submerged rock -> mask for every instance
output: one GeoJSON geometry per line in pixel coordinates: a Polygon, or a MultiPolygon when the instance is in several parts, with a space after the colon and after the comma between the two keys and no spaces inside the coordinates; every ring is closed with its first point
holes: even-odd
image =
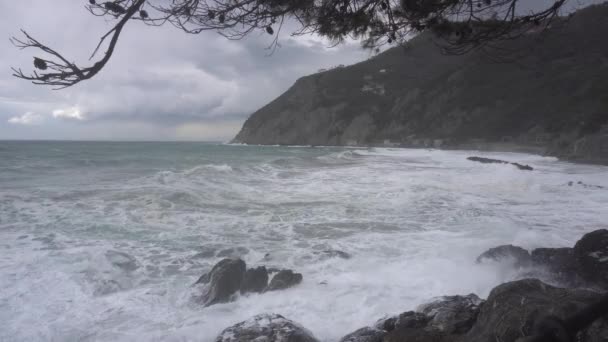
{"type": "Polygon", "coordinates": [[[432,318],[428,324],[438,330],[450,334],[462,334],[470,330],[473,324],[475,323],[480,310],[480,306],[483,302],[476,294],[470,294],[466,296],[455,295],[457,296],[447,296],[441,297],[436,300],[426,304],[421,305],[417,310],[432,318]]]}
{"type": "Polygon", "coordinates": [[[511,245],[502,245],[497,247],[491,248],[480,255],[476,260],[477,263],[482,263],[486,261],[494,261],[498,262],[507,261],[513,261],[516,267],[525,267],[530,266],[531,262],[531,258],[530,253],[526,250],[520,247],[511,245]]]}
{"type": "Polygon", "coordinates": [[[139,268],[139,264],[136,259],[136,258],[126,253],[113,250],[108,250],[105,254],[106,258],[110,261],[111,264],[117,267],[126,271],[133,271],[139,268]]]}
{"type": "Polygon", "coordinates": [[[604,229],[600,229],[586,234],[578,241],[574,247],[574,253],[581,275],[587,280],[605,288],[608,288],[608,230],[604,229]]]}
{"type": "Polygon", "coordinates": [[[268,280],[269,278],[267,268],[262,266],[256,268],[247,270],[240,288],[241,293],[254,292],[263,292],[268,285],[268,280]]]}
{"type": "Polygon", "coordinates": [[[352,256],[348,253],[340,250],[329,249],[331,250],[325,250],[321,252],[321,254],[329,258],[333,258],[336,257],[344,259],[350,259],[351,257],[352,256]]]}
{"type": "Polygon", "coordinates": [[[273,277],[270,283],[266,289],[266,291],[270,291],[286,289],[294,286],[300,283],[303,278],[302,274],[293,272],[292,270],[281,270],[273,277]]]}
{"type": "Polygon", "coordinates": [[[240,259],[223,259],[215,265],[211,271],[206,275],[202,276],[197,283],[202,283],[207,282],[208,284],[201,298],[204,306],[209,306],[214,304],[226,302],[230,301],[235,293],[240,290],[246,269],[246,265],[244,261],[240,259]]]}
{"type": "Polygon", "coordinates": [[[278,314],[261,314],[250,319],[236,324],[223,330],[215,341],[218,342],[250,342],[254,341],[265,342],[318,342],[311,332],[298,324],[278,314]]]}
{"type": "Polygon", "coordinates": [[[522,164],[515,162],[510,162],[502,160],[495,159],[482,157],[472,156],[473,157],[468,157],[467,160],[478,162],[486,164],[510,164],[516,167],[521,170],[525,170],[530,171],[534,169],[531,166],[522,164]]]}

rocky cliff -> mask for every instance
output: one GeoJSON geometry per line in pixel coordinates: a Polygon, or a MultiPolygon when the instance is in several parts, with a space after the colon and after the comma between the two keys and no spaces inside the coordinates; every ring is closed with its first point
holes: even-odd
{"type": "Polygon", "coordinates": [[[410,146],[452,147],[499,143],[540,147],[551,154],[594,161],[608,161],[608,43],[608,4],[586,7],[569,18],[556,21],[548,31],[528,34],[516,40],[499,43],[499,50],[479,51],[462,56],[446,56],[441,53],[431,35],[423,34],[413,39],[404,46],[396,47],[356,65],[330,70],[301,78],[285,93],[253,114],[233,141],[250,144],[326,145],[366,145],[395,144],[410,146]]]}

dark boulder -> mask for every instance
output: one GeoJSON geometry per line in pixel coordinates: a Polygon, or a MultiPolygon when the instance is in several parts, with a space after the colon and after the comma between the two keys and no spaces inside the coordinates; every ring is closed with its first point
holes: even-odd
{"type": "Polygon", "coordinates": [[[253,341],[268,342],[319,342],[309,331],[298,324],[278,314],[260,314],[246,321],[241,322],[227,328],[216,338],[215,342],[249,342],[253,341]]]}
{"type": "MultiPolygon", "coordinates": [[[[487,300],[482,306],[476,322],[471,329],[461,340],[471,342],[482,342],[493,341],[514,342],[519,338],[531,333],[534,322],[543,316],[552,315],[562,319],[595,301],[601,296],[597,293],[583,290],[558,288],[546,284],[536,279],[526,279],[499,285],[492,290],[487,300]]],[[[579,336],[587,336],[589,332],[583,331],[579,336]]],[[[593,341],[583,339],[580,341],[593,341]]]]}
{"type": "Polygon", "coordinates": [[[266,289],[268,291],[280,290],[295,286],[301,282],[303,278],[302,274],[293,272],[292,270],[281,270],[273,277],[270,283],[266,289]]]}
{"type": "Polygon", "coordinates": [[[249,269],[246,272],[240,289],[241,293],[254,292],[258,293],[263,292],[268,285],[269,276],[266,267],[260,265],[260,267],[249,269]]]}
{"type": "Polygon", "coordinates": [[[512,261],[516,267],[525,267],[530,266],[531,262],[531,258],[530,253],[526,250],[520,247],[511,245],[502,245],[497,247],[491,248],[483,253],[476,259],[477,263],[482,263],[488,261],[501,262],[508,261],[512,261]]]}
{"type": "Polygon", "coordinates": [[[486,164],[505,164],[509,163],[506,161],[495,159],[482,157],[474,156],[470,156],[472,157],[468,157],[467,160],[472,161],[478,162],[486,164]]]}
{"type": "Polygon", "coordinates": [[[425,328],[431,319],[431,318],[423,313],[412,311],[408,311],[384,320],[379,321],[376,325],[376,327],[390,332],[396,329],[401,328],[425,328]]]}
{"type": "Polygon", "coordinates": [[[382,342],[384,337],[388,333],[384,330],[371,327],[365,327],[360,329],[359,329],[354,332],[347,335],[340,339],[340,342],[382,342]]]}
{"type": "Polygon", "coordinates": [[[579,269],[573,248],[537,248],[531,252],[531,256],[534,266],[543,268],[544,270],[548,271],[550,278],[559,284],[568,287],[575,287],[582,286],[584,282],[583,281],[579,274],[579,269]]]}
{"type": "Polygon", "coordinates": [[[209,282],[211,273],[212,273],[217,269],[223,267],[223,266],[231,261],[231,259],[223,259],[215,265],[213,267],[209,272],[202,275],[194,284],[206,284],[209,282]]]}
{"type": "Polygon", "coordinates": [[[533,169],[531,166],[522,164],[515,162],[510,162],[502,160],[495,159],[482,157],[472,156],[473,157],[468,157],[467,160],[478,162],[486,164],[510,164],[516,167],[521,170],[532,171],[533,169]]]}
{"type": "Polygon", "coordinates": [[[580,272],[584,279],[594,283],[604,288],[608,287],[608,230],[604,229],[600,229],[586,234],[578,241],[574,247],[574,254],[578,264],[580,272]]]}
{"type": "Polygon", "coordinates": [[[475,323],[480,310],[480,306],[483,302],[476,294],[470,294],[466,296],[447,296],[441,297],[436,300],[426,304],[421,305],[417,310],[432,318],[429,323],[430,326],[448,334],[462,334],[470,330],[473,324],[475,323]]]}
{"type": "Polygon", "coordinates": [[[201,277],[197,283],[203,282],[206,280],[208,284],[201,298],[204,306],[209,306],[214,304],[226,302],[230,301],[235,293],[240,290],[246,269],[246,265],[244,261],[240,259],[223,259],[215,265],[205,278],[205,276],[201,277]]]}

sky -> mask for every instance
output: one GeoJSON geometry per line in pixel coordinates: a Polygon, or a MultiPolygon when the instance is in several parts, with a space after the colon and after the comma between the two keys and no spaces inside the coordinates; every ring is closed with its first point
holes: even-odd
{"type": "Polygon", "coordinates": [[[32,70],[34,50],[18,50],[9,41],[10,36],[19,36],[21,27],[34,37],[84,65],[99,39],[112,25],[106,19],[92,16],[84,8],[85,0],[26,0],[12,1],[0,0],[0,55],[0,139],[129,140],[175,140],[226,141],[234,137],[248,116],[287,90],[298,78],[332,66],[355,63],[369,58],[370,52],[362,49],[356,41],[331,48],[329,43],[312,36],[293,38],[286,32],[280,36],[281,47],[270,55],[267,48],[273,38],[264,32],[254,33],[244,40],[231,42],[213,31],[190,36],[173,27],[148,27],[139,22],[129,23],[120,38],[117,49],[109,63],[96,77],[64,90],[54,90],[12,77],[10,67],[21,67],[25,70],[32,70]]]}
{"type": "MultiPolygon", "coordinates": [[[[10,67],[20,67],[27,71],[32,69],[34,50],[17,50],[7,38],[20,35],[20,28],[78,63],[85,65],[98,40],[112,25],[107,19],[90,15],[84,8],[85,0],[0,0],[0,52],[0,139],[123,140],[172,140],[227,141],[234,137],[248,116],[284,92],[300,77],[340,64],[349,65],[370,58],[370,52],[361,48],[357,42],[352,41],[335,47],[315,36],[291,37],[288,29],[280,37],[281,47],[270,56],[267,48],[273,38],[264,32],[254,33],[242,41],[230,41],[214,32],[205,32],[198,35],[188,35],[169,25],[162,27],[148,27],[139,22],[129,23],[124,30],[112,59],[98,75],[73,87],[62,90],[54,90],[12,77],[10,67]]],[[[527,2],[537,5],[550,0],[533,0],[527,2]]],[[[579,6],[582,0],[575,0],[574,5],[579,6]]]]}

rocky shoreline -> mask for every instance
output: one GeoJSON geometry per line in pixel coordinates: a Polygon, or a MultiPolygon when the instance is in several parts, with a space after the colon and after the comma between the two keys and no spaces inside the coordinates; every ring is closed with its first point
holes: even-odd
{"type": "MultiPolygon", "coordinates": [[[[477,263],[509,264],[519,270],[522,279],[499,285],[493,289],[485,301],[474,294],[441,297],[435,298],[413,310],[404,312],[396,316],[380,319],[341,338],[339,342],[483,342],[492,341],[513,342],[533,334],[547,322],[558,322],[599,301],[608,288],[608,230],[601,229],[585,234],[572,248],[539,248],[529,251],[517,246],[505,245],[489,249],[477,258],[477,263]],[[550,285],[536,278],[540,276],[544,279],[552,279],[557,286],[550,285]]],[[[268,272],[264,266],[247,270],[244,262],[239,259],[223,259],[207,274],[202,276],[197,283],[206,283],[201,297],[205,306],[232,300],[237,292],[245,293],[252,287],[254,292],[281,290],[299,284],[303,276],[290,270],[273,270],[276,275],[269,281],[268,272]]],[[[215,342],[243,342],[248,341],[281,342],[319,342],[309,330],[294,321],[275,313],[263,313],[224,329],[216,338],[215,342]]],[[[608,317],[603,317],[567,336],[568,341],[589,342],[608,341],[608,317]]]]}

